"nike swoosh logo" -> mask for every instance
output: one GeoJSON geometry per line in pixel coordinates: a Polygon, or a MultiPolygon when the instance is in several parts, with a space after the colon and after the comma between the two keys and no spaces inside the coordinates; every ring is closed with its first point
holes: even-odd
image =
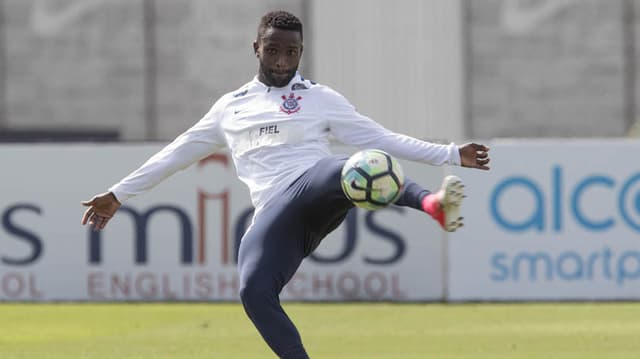
{"type": "Polygon", "coordinates": [[[579,0],[546,0],[538,1],[537,5],[525,7],[521,5],[522,1],[512,0],[510,1],[504,1],[501,10],[501,24],[509,31],[518,34],[523,34],[534,30],[539,24],[555,15],[564,9],[575,4],[579,0]]]}
{"type": "Polygon", "coordinates": [[[46,37],[56,36],[63,30],[70,25],[76,22],[84,16],[94,10],[107,3],[122,2],[126,0],[77,0],[61,9],[53,10],[48,6],[51,2],[47,0],[37,0],[31,8],[30,17],[30,23],[31,27],[35,33],[41,36],[46,37]]]}
{"type": "Polygon", "coordinates": [[[378,188],[376,188],[369,189],[362,187],[358,186],[355,180],[352,180],[350,184],[351,188],[356,190],[360,190],[366,192],[379,192],[382,190],[378,188]]]}

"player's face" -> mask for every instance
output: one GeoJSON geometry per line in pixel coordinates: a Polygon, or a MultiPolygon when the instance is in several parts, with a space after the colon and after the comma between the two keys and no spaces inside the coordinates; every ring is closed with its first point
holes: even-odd
{"type": "Polygon", "coordinates": [[[300,33],[296,31],[273,28],[268,28],[260,38],[253,44],[255,53],[259,60],[258,79],[266,85],[276,87],[283,87],[287,85],[295,75],[301,58],[303,49],[301,35],[300,33]]]}

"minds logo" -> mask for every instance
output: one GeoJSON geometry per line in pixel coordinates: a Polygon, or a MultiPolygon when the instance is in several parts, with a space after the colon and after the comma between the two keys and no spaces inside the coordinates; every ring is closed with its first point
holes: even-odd
{"type": "MultiPolygon", "coordinates": [[[[216,262],[225,266],[235,267],[241,239],[252,218],[254,208],[248,207],[235,214],[231,212],[231,202],[232,192],[228,187],[218,192],[211,192],[197,187],[196,219],[192,218],[187,209],[171,203],[156,205],[143,210],[125,206],[120,208],[121,215],[128,216],[132,225],[134,264],[142,266],[149,264],[150,223],[156,215],[170,216],[177,224],[178,234],[179,260],[182,265],[206,265],[208,260],[207,255],[216,251],[220,258],[216,262]],[[218,233],[208,233],[206,229],[212,229],[209,220],[219,225],[218,233]],[[209,213],[215,206],[219,206],[219,218],[215,218],[209,213]],[[212,251],[207,248],[210,244],[217,246],[212,251]]],[[[385,225],[378,217],[379,212],[357,211],[353,209],[346,217],[343,224],[342,247],[332,254],[311,253],[309,257],[311,261],[324,264],[333,264],[343,262],[357,254],[361,255],[360,261],[367,264],[379,266],[387,266],[399,262],[404,258],[407,246],[406,239],[389,225],[385,225]],[[376,255],[365,253],[358,253],[357,247],[374,239],[387,243],[387,250],[376,255]]],[[[103,235],[101,231],[93,231],[88,228],[88,259],[90,264],[97,266],[102,265],[104,260],[103,249],[103,235]]],[[[229,166],[229,158],[223,154],[214,154],[200,161],[197,165],[199,169],[213,163],[221,164],[225,171],[229,166]]],[[[386,209],[387,212],[393,211],[402,216],[405,209],[395,208],[386,209]]]]}
{"type": "Polygon", "coordinates": [[[549,231],[560,232],[565,229],[569,220],[587,231],[598,232],[607,231],[621,225],[640,233],[640,172],[633,173],[627,177],[621,178],[605,174],[593,174],[581,177],[570,184],[565,181],[563,167],[555,166],[551,171],[548,187],[527,176],[511,176],[498,183],[492,191],[490,199],[490,212],[493,220],[502,228],[511,232],[521,232],[532,230],[539,232],[549,231]],[[525,195],[514,200],[517,193],[525,195]]]}

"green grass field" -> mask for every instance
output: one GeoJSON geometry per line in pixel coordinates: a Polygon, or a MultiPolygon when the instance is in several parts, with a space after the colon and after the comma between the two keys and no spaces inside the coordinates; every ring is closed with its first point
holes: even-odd
{"type": "MultiPolygon", "coordinates": [[[[313,304],[285,303],[285,307],[299,327],[312,358],[581,358],[640,358],[640,303],[585,303],[491,304],[313,304]]],[[[238,304],[17,304],[2,303],[0,307],[0,358],[268,358],[275,357],[263,342],[238,304]]]]}

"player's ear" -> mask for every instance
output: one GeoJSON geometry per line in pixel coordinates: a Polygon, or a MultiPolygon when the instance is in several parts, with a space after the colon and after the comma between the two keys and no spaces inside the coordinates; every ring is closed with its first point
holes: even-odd
{"type": "Polygon", "coordinates": [[[258,53],[259,45],[257,41],[254,41],[253,44],[254,54],[257,56],[255,57],[259,57],[258,53]]]}

